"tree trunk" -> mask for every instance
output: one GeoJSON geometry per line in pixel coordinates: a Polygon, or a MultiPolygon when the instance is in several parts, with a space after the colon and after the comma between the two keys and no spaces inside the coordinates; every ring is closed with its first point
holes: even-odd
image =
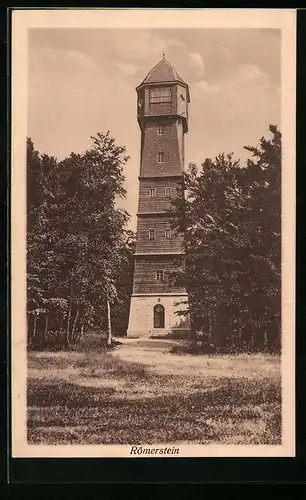
{"type": "Polygon", "coordinates": [[[65,340],[66,344],[66,347],[68,347],[70,343],[70,326],[72,310],[72,301],[70,298],[69,304],[69,308],[67,320],[66,338],[65,340]]]}
{"type": "Polygon", "coordinates": [[[265,328],[263,333],[264,337],[264,351],[267,351],[268,345],[268,336],[266,328],[265,328]]]}
{"type": "Polygon", "coordinates": [[[48,321],[49,319],[48,314],[46,314],[45,323],[44,338],[46,339],[48,331],[48,321]]]}
{"type": "Polygon", "coordinates": [[[237,331],[238,325],[236,313],[234,313],[234,316],[233,327],[231,331],[232,332],[231,337],[231,347],[233,351],[235,349],[236,341],[237,331]]]}
{"type": "Polygon", "coordinates": [[[250,312],[248,312],[249,322],[248,328],[250,332],[250,337],[251,345],[248,343],[250,347],[250,350],[253,351],[254,349],[255,342],[254,333],[254,323],[251,316],[250,312]]]}
{"type": "Polygon", "coordinates": [[[208,338],[209,350],[212,343],[212,320],[211,313],[209,313],[209,323],[208,338]]]}
{"type": "Polygon", "coordinates": [[[229,331],[229,334],[232,338],[232,330],[233,326],[231,313],[228,314],[229,331]]]}
{"type": "Polygon", "coordinates": [[[82,339],[84,331],[84,326],[82,323],[80,334],[80,339],[82,339]]]}
{"type": "Polygon", "coordinates": [[[30,334],[30,314],[27,314],[27,337],[29,343],[31,341],[30,334]]]}
{"type": "Polygon", "coordinates": [[[191,343],[196,341],[196,322],[192,311],[190,311],[189,316],[190,322],[190,326],[188,336],[190,344],[191,343]]]}
{"type": "Polygon", "coordinates": [[[240,317],[239,316],[238,325],[238,349],[241,349],[242,333],[242,322],[240,317]]]}
{"type": "Polygon", "coordinates": [[[79,308],[77,308],[77,309],[74,320],[71,336],[72,340],[75,340],[75,331],[77,322],[79,315],[79,308]]]}
{"type": "Polygon", "coordinates": [[[34,340],[36,336],[36,330],[37,322],[37,318],[36,314],[34,314],[34,318],[33,333],[33,338],[32,336],[33,340],[34,340]]]}
{"type": "Polygon", "coordinates": [[[63,315],[61,311],[60,310],[59,323],[59,341],[61,344],[61,345],[65,343],[64,334],[65,334],[63,326],[63,315]]]}
{"type": "Polygon", "coordinates": [[[65,341],[66,345],[66,347],[68,347],[70,343],[70,327],[72,311],[72,302],[73,284],[72,282],[73,278],[73,274],[71,271],[70,278],[70,290],[69,307],[67,320],[66,337],[65,341]]]}
{"type": "Polygon", "coordinates": [[[112,342],[112,338],[111,323],[111,312],[110,303],[108,297],[107,298],[107,345],[110,346],[111,346],[112,342]]]}

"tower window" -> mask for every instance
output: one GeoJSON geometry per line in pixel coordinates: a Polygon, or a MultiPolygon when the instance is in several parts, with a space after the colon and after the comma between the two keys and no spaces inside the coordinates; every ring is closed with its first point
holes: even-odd
{"type": "Polygon", "coordinates": [[[164,127],[163,125],[159,125],[158,128],[158,135],[163,135],[164,133],[164,127]]]}
{"type": "Polygon", "coordinates": [[[152,240],[155,238],[155,231],[152,229],[150,229],[149,232],[149,239],[152,240]]]}
{"type": "Polygon", "coordinates": [[[159,163],[163,163],[164,161],[164,154],[163,152],[159,152],[157,156],[158,162],[159,163]]]}
{"type": "Polygon", "coordinates": [[[171,89],[169,88],[162,88],[158,89],[150,89],[150,104],[159,103],[170,103],[171,101],[171,89]]]}
{"type": "Polygon", "coordinates": [[[171,229],[166,229],[165,232],[165,238],[167,239],[171,239],[171,229]]]}
{"type": "Polygon", "coordinates": [[[159,270],[155,272],[155,279],[159,281],[163,281],[164,279],[164,272],[163,270],[159,270]]]}
{"type": "Polygon", "coordinates": [[[154,188],[150,188],[150,197],[152,198],[156,196],[156,189],[154,188]]]}
{"type": "Polygon", "coordinates": [[[171,194],[171,189],[170,187],[166,187],[165,190],[165,197],[170,198],[171,194]]]}

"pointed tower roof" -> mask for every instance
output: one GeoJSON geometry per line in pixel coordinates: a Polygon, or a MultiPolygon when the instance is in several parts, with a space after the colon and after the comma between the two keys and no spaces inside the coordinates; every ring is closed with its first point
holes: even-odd
{"type": "Polygon", "coordinates": [[[137,88],[147,84],[162,83],[176,83],[174,82],[182,83],[185,87],[187,85],[180,76],[174,68],[165,57],[165,54],[163,54],[163,57],[160,62],[155,65],[151,70],[146,77],[137,88]]]}

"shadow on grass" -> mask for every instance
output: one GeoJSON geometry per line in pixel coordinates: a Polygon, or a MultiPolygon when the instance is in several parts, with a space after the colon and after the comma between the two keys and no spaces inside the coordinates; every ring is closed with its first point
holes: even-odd
{"type": "Polygon", "coordinates": [[[121,378],[130,377],[128,379],[147,378],[147,372],[145,368],[141,363],[133,362],[127,362],[114,355],[114,356],[102,349],[96,350],[89,350],[82,353],[70,352],[62,352],[60,356],[49,356],[41,353],[39,357],[29,358],[29,367],[38,369],[44,372],[51,368],[59,370],[70,368],[71,370],[78,369],[83,370],[83,376],[100,377],[104,371],[110,376],[115,376],[121,378]]]}
{"type": "Polygon", "coordinates": [[[106,354],[102,357],[94,351],[85,352],[83,359],[77,360],[74,362],[73,367],[89,370],[92,376],[95,372],[97,377],[101,371],[107,372],[110,375],[122,378],[136,379],[141,378],[147,378],[148,374],[146,368],[142,364],[135,362],[128,362],[121,359],[119,357],[106,354]]]}
{"type": "Polygon", "coordinates": [[[193,393],[158,396],[149,399],[134,401],[127,398],[114,398],[115,388],[81,387],[75,384],[57,380],[51,383],[41,379],[30,380],[28,387],[28,440],[33,443],[64,444],[140,444],[165,443],[182,441],[228,443],[235,439],[237,444],[279,444],[281,432],[281,390],[277,383],[265,378],[252,381],[242,378],[231,379],[226,377],[218,377],[216,387],[207,390],[200,389],[193,393]]]}

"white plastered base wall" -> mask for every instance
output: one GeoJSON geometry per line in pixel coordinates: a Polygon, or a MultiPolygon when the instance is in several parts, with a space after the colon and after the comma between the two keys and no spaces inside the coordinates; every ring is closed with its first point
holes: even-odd
{"type": "Polygon", "coordinates": [[[149,337],[162,335],[166,336],[174,333],[182,335],[189,332],[189,319],[175,314],[176,311],[186,309],[187,305],[178,303],[183,301],[187,301],[187,294],[180,293],[182,294],[138,295],[132,295],[131,299],[129,323],[127,335],[129,337],[149,337]],[[154,305],[161,304],[165,309],[165,321],[164,328],[154,328],[154,305]]]}

